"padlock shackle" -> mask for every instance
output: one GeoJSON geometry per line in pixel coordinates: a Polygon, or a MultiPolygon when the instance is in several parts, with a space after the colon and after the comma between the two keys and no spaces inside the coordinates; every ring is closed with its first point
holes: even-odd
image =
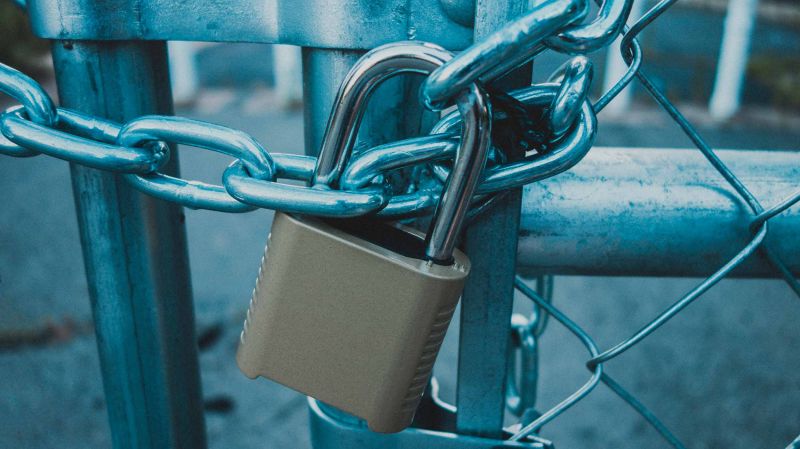
{"type": "Polygon", "coordinates": [[[368,100],[375,88],[388,78],[405,73],[429,74],[452,58],[452,54],[443,48],[433,44],[416,41],[407,41],[388,44],[375,48],[361,57],[351,69],[342,83],[333,104],[320,149],[312,183],[315,186],[328,186],[336,189],[340,177],[346,166],[355,143],[368,100]]]}
{"type": "MultiPolygon", "coordinates": [[[[429,74],[453,58],[450,52],[436,45],[417,41],[408,41],[389,44],[377,47],[360,58],[349,72],[342,83],[335,99],[323,139],[312,182],[312,186],[325,186],[338,189],[339,180],[349,160],[369,98],[375,88],[388,78],[405,73],[429,74]]],[[[491,111],[485,93],[474,83],[464,88],[454,99],[463,120],[460,143],[451,172],[444,186],[441,198],[434,214],[425,243],[425,257],[438,264],[450,264],[458,235],[461,230],[471,199],[481,177],[490,145],[491,111]]]]}
{"type": "Polygon", "coordinates": [[[426,237],[426,257],[437,264],[450,264],[458,236],[463,226],[472,198],[481,179],[491,143],[491,109],[485,92],[474,83],[456,96],[456,105],[463,119],[460,142],[452,168],[444,186],[441,198],[437,206],[426,237]]]}

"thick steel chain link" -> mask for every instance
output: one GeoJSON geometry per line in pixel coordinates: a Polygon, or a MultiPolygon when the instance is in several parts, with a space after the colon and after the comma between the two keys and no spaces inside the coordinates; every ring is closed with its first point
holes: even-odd
{"type": "MultiPolygon", "coordinates": [[[[344,166],[331,167],[332,161],[319,161],[313,157],[269,152],[251,136],[234,129],[181,117],[149,116],[133,120],[123,125],[63,108],[56,108],[47,93],[33,79],[10,67],[0,64],[0,90],[20,103],[0,115],[0,154],[23,157],[45,154],[82,165],[123,174],[128,182],[147,194],[191,208],[240,213],[260,207],[337,217],[371,214],[391,219],[428,213],[435,207],[459,145],[458,129],[463,126],[456,111],[444,116],[429,135],[380,145],[352,157],[344,166]],[[225,171],[219,185],[167,176],[157,171],[170,158],[168,142],[184,144],[229,155],[236,159],[225,171]],[[394,170],[424,166],[428,169],[414,169],[415,174],[429,173],[427,182],[418,180],[402,192],[394,193],[385,181],[385,175],[394,170]],[[304,187],[279,183],[277,179],[294,179],[311,185],[322,169],[340,177],[337,183],[326,188],[304,187]]],[[[442,64],[427,76],[419,96],[432,111],[450,105],[458,94],[474,82],[489,83],[548,48],[567,53],[583,53],[606,45],[619,33],[629,13],[632,0],[605,0],[593,22],[579,24],[589,11],[587,0],[548,0],[537,4],[531,11],[442,64]]],[[[494,148],[474,203],[484,206],[490,202],[491,194],[549,177],[568,169],[581,160],[592,146],[596,128],[595,111],[587,99],[592,73],[591,64],[581,55],[568,61],[548,82],[510,93],[510,97],[533,115],[526,120],[545,131],[545,138],[536,143],[535,153],[515,162],[505,162],[503,148],[494,148]]],[[[343,135],[354,132],[351,125],[332,116],[329,131],[343,135]]],[[[384,71],[424,72],[412,64],[405,67],[395,64],[384,71]]],[[[361,117],[365,104],[353,103],[347,117],[361,117]]],[[[352,136],[347,134],[348,144],[339,148],[340,152],[352,149],[352,136]]],[[[377,72],[378,62],[362,66],[377,72]]]]}

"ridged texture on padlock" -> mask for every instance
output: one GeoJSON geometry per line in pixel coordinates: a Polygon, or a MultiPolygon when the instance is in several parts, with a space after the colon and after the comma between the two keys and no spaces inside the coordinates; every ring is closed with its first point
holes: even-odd
{"type": "Polygon", "coordinates": [[[370,429],[380,432],[397,432],[409,426],[428,380],[469,270],[469,261],[463,253],[456,252],[454,265],[442,266],[397,254],[313,219],[301,219],[277,212],[247,316],[237,356],[238,365],[248,377],[266,377],[366,420],[370,429]]]}
{"type": "Polygon", "coordinates": [[[429,379],[440,347],[442,343],[456,306],[455,304],[452,305],[446,304],[437,312],[435,320],[431,327],[429,336],[428,337],[408,391],[404,399],[401,411],[402,414],[414,413],[429,379]]]}

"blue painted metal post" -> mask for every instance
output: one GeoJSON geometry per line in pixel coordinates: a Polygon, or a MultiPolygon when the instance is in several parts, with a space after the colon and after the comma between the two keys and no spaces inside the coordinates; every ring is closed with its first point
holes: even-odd
{"type": "Polygon", "coordinates": [[[742,87],[744,83],[752,38],[758,12],[758,0],[730,0],[728,5],[715,80],[714,87],[709,103],[709,113],[714,120],[727,120],[734,116],[738,110],[740,105],[742,87]]]}
{"type": "MultiPolygon", "coordinates": [[[[154,448],[202,448],[206,445],[187,251],[182,208],[137,193],[119,176],[72,164],[71,172],[103,378],[113,444],[115,449],[154,448]]],[[[60,101],[63,106],[121,121],[149,113],[170,114],[172,109],[165,42],[124,42],[55,41],[53,49],[60,101]]],[[[167,171],[177,173],[177,156],[174,152],[167,171]]]]}
{"type": "MultiPolygon", "coordinates": [[[[364,51],[355,50],[303,48],[303,82],[305,110],[304,120],[305,146],[306,154],[314,155],[318,153],[334,99],[342,80],[364,51]]],[[[359,135],[359,142],[373,145],[407,137],[418,135],[422,118],[422,107],[418,100],[417,91],[422,78],[415,80],[402,77],[384,81],[372,96],[364,116],[359,135]]]]}
{"type": "Polygon", "coordinates": [[[331,49],[303,48],[302,52],[303,76],[304,116],[305,154],[317,156],[336,93],[341,83],[352,66],[364,52],[364,51],[331,49]]]}
{"type": "MultiPolygon", "coordinates": [[[[513,283],[515,271],[521,200],[521,189],[516,189],[508,193],[490,212],[478,218],[467,230],[465,246],[472,264],[472,270],[462,296],[459,351],[456,427],[459,433],[494,438],[501,438],[505,404],[506,358],[508,349],[513,298],[513,283]]],[[[476,5],[474,37],[480,39],[523,12],[527,2],[516,0],[479,0],[476,5]]],[[[530,84],[530,68],[523,68],[504,81],[518,86],[530,84]]]]}

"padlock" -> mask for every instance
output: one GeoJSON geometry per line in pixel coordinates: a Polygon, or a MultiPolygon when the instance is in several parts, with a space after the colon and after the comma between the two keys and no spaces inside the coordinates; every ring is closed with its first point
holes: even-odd
{"type": "MultiPolygon", "coordinates": [[[[327,219],[276,213],[236,355],[239,367],[250,379],[261,375],[365,420],[370,430],[387,433],[397,432],[409,426],[430,376],[440,346],[459,299],[471,265],[466,255],[455,249],[455,242],[484,166],[490,142],[491,114],[483,91],[474,83],[455,99],[464,120],[459,149],[427,235],[396,224],[384,224],[371,219],[327,219]]],[[[339,91],[324,139],[315,177],[319,188],[336,183],[354,143],[362,109],[376,84],[394,74],[405,72],[430,72],[450,58],[450,53],[434,45],[411,42],[385,45],[366,54],[351,71],[339,91]],[[347,126],[338,128],[344,115],[347,126]]]]}

